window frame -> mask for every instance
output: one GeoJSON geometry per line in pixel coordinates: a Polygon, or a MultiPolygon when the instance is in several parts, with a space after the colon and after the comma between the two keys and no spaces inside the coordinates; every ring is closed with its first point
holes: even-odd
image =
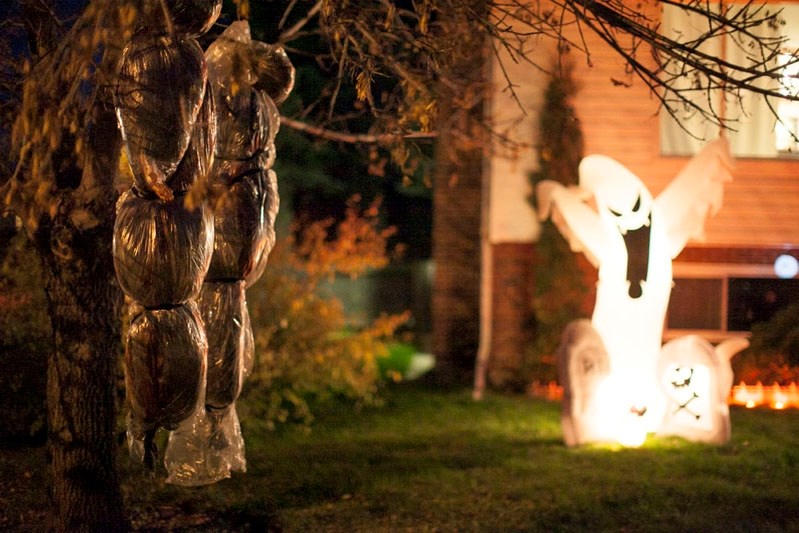
{"type": "MultiPolygon", "coordinates": [[[[779,279],[774,272],[773,265],[765,264],[732,264],[680,262],[676,260],[673,264],[673,283],[677,283],[681,279],[708,279],[721,281],[722,286],[719,313],[719,323],[722,327],[717,330],[691,329],[682,329],[670,328],[668,322],[669,314],[667,309],[665,320],[663,338],[664,342],[681,336],[694,334],[702,337],[711,342],[718,342],[733,337],[750,338],[751,332],[747,331],[727,330],[729,306],[729,283],[731,278],[779,279]]],[[[673,305],[670,298],[669,306],[673,305]]]]}
{"type": "MultiPolygon", "coordinates": [[[[725,96],[721,90],[715,90],[711,96],[709,105],[716,108],[723,120],[736,125],[726,134],[731,141],[732,155],[738,158],[781,161],[799,158],[799,140],[795,140],[788,149],[781,148],[779,114],[757,119],[773,105],[777,114],[784,101],[768,103],[760,100],[762,96],[751,93],[742,94],[743,108],[734,110],[725,102],[725,96]],[[764,135],[767,131],[771,141],[766,143],[764,135]],[[741,133],[751,128],[748,134],[741,133]]],[[[658,113],[658,150],[661,157],[690,157],[698,153],[702,146],[720,134],[720,128],[689,113],[683,119],[682,126],[677,123],[678,119],[661,108],[658,113]],[[694,134],[685,132],[684,127],[694,134]]],[[[781,32],[786,39],[783,48],[787,55],[799,51],[799,3],[784,0],[780,2],[768,3],[769,7],[783,11],[785,29],[781,32]]],[[[681,27],[677,24],[670,30],[669,24],[676,24],[675,20],[667,21],[666,10],[674,10],[672,16],[679,12],[677,6],[665,4],[661,12],[661,25],[667,33],[681,27]]],[[[717,46],[719,55],[727,57],[734,52],[727,41],[719,40],[717,46]]],[[[792,113],[786,113],[790,122],[796,122],[794,133],[799,133],[799,102],[792,113]]],[[[705,101],[706,95],[695,96],[700,101],[705,101]]],[[[793,90],[799,89],[799,83],[793,83],[793,90]]],[[[714,1],[712,5],[720,6],[723,2],[714,1]]]]}

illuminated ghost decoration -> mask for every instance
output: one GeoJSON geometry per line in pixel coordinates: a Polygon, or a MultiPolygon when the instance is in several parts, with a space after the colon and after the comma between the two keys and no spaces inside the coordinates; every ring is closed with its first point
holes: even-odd
{"type": "MultiPolygon", "coordinates": [[[[591,323],[607,351],[610,370],[605,382],[612,384],[593,389],[590,411],[597,412],[604,426],[615,429],[617,440],[632,444],[643,441],[647,433],[657,429],[664,415],[664,399],[657,380],[656,365],[660,352],[663,327],[672,284],[672,261],[681,251],[689,239],[701,237],[706,216],[715,214],[721,206],[724,182],[730,180],[731,159],[728,142],[722,138],[709,144],[695,156],[657,198],[653,198],[643,182],[620,163],[604,155],[592,155],[583,159],[579,168],[579,187],[569,188],[558,182],[546,180],[536,186],[539,216],[543,220],[550,217],[575,252],[582,251],[598,271],[596,301],[591,323]]],[[[592,436],[597,432],[588,431],[575,436],[573,444],[607,439],[592,436]]],[[[581,377],[561,375],[561,381],[580,383],[581,377]]],[[[564,364],[559,368],[575,370],[580,368],[564,364]]],[[[565,356],[575,351],[566,349],[559,352],[565,356]]]]}
{"type": "Polygon", "coordinates": [[[730,427],[728,397],[733,381],[733,373],[730,361],[735,354],[748,346],[749,342],[742,338],[729,339],[715,347],[697,335],[686,335],[666,343],[661,351],[657,370],[666,399],[665,412],[658,434],[679,436],[693,441],[720,444],[726,443],[730,437],[730,427]]]}

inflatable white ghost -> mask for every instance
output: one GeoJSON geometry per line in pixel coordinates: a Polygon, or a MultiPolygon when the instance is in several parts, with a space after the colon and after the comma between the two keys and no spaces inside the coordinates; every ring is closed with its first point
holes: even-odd
{"type": "MultiPolygon", "coordinates": [[[[575,252],[582,252],[598,270],[596,301],[591,321],[606,350],[610,369],[602,387],[594,387],[589,411],[597,414],[592,421],[585,419],[569,431],[574,434],[569,445],[596,440],[615,440],[631,445],[642,442],[648,432],[657,430],[663,418],[666,400],[657,380],[656,366],[661,347],[662,334],[672,283],[672,261],[682,250],[689,238],[702,238],[705,219],[721,207],[724,182],[730,181],[732,161],[727,140],[723,138],[707,144],[655,200],[642,181],[620,163],[604,155],[592,155],[583,159],[579,168],[579,187],[566,187],[558,182],[546,180],[536,186],[539,217],[543,220],[550,217],[575,252]],[[598,432],[595,424],[601,424],[607,430],[598,432]],[[608,439],[608,430],[616,436],[608,439]],[[592,198],[596,206],[588,205],[592,198]]],[[[561,357],[581,357],[569,349],[560,349],[561,357]]],[[[569,379],[562,375],[562,381],[579,382],[575,377],[569,379]]]]}

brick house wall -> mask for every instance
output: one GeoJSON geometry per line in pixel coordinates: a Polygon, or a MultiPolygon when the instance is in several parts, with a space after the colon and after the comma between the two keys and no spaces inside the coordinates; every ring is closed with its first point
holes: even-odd
{"type": "Polygon", "coordinates": [[[492,364],[489,366],[488,377],[490,383],[514,386],[518,386],[519,373],[518,369],[522,366],[524,351],[532,340],[533,330],[533,319],[532,304],[534,292],[535,243],[501,243],[493,245],[493,288],[492,292],[493,328],[491,347],[492,364]]]}

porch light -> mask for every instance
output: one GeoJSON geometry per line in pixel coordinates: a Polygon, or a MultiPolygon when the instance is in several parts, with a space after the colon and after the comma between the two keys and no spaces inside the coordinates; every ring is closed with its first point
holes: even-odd
{"type": "Polygon", "coordinates": [[[791,255],[783,254],[776,258],[774,265],[774,271],[777,276],[782,279],[793,279],[799,272],[799,261],[791,255]]]}

